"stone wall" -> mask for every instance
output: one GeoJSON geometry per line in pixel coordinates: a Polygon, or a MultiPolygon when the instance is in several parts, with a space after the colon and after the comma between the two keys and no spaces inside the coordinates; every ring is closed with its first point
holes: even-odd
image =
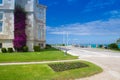
{"type": "Polygon", "coordinates": [[[13,11],[3,11],[4,16],[3,17],[3,29],[1,34],[0,32],[0,39],[14,39],[14,15],[13,11]]]}
{"type": "Polygon", "coordinates": [[[0,34],[0,43],[2,43],[2,47],[7,47],[5,48],[12,47],[13,47],[14,31],[14,12],[13,14],[14,10],[13,12],[14,8],[15,1],[13,0],[3,0],[3,3],[0,7],[0,12],[4,13],[3,14],[3,25],[2,32],[0,34]]]}
{"type": "Polygon", "coordinates": [[[34,1],[36,0],[15,0],[16,2],[16,4],[20,5],[24,8],[26,12],[33,12],[34,10],[34,1]]]}
{"type": "Polygon", "coordinates": [[[40,4],[36,4],[36,6],[34,6],[35,14],[34,15],[35,19],[34,17],[35,27],[34,31],[35,33],[33,34],[37,36],[34,37],[35,41],[35,45],[40,45],[41,47],[45,47],[46,41],[46,6],[40,4]]]}
{"type": "Polygon", "coordinates": [[[3,11],[4,16],[3,17],[3,29],[1,34],[0,32],[0,43],[2,43],[3,47],[13,47],[14,31],[14,15],[13,11],[3,11]]]}
{"type": "Polygon", "coordinates": [[[27,42],[27,46],[29,47],[29,51],[33,51],[34,41],[34,14],[32,13],[28,13],[27,16],[27,20],[26,21],[27,25],[26,28],[27,42]]]}
{"type": "Polygon", "coordinates": [[[4,40],[0,41],[2,42],[2,47],[9,48],[13,48],[13,40],[4,40]]]}
{"type": "Polygon", "coordinates": [[[2,43],[3,47],[13,47],[14,31],[14,13],[15,3],[20,5],[24,8],[25,8],[26,13],[27,11],[27,18],[26,22],[27,24],[26,28],[27,40],[27,46],[29,47],[29,51],[33,51],[33,46],[37,45],[41,45],[42,44],[44,48],[45,46],[46,38],[45,40],[46,33],[45,35],[46,31],[46,7],[42,5],[40,5],[36,2],[39,0],[3,0],[4,2],[2,3],[5,3],[1,6],[0,7],[0,13],[1,11],[4,12],[4,24],[3,31],[4,32],[0,33],[0,43],[2,43]],[[42,34],[40,40],[38,37],[38,30],[40,26],[41,31],[40,31],[42,34]],[[42,10],[42,13],[38,11],[42,10]],[[41,15],[42,15],[40,19],[39,16],[41,15]]]}
{"type": "Polygon", "coordinates": [[[14,5],[15,7],[14,3],[15,5],[15,0],[3,0],[3,5],[0,6],[0,10],[14,10],[14,5]]]}
{"type": "Polygon", "coordinates": [[[29,47],[29,51],[33,51],[34,41],[34,8],[35,0],[16,0],[16,4],[22,6],[25,10],[27,12],[27,16],[26,25],[27,23],[26,28],[27,42],[27,44],[25,44],[29,47]]]}

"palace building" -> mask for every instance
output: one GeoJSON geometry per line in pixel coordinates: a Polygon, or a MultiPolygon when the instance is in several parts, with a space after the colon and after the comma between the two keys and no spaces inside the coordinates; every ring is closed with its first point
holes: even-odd
{"type": "Polygon", "coordinates": [[[40,5],[38,0],[0,0],[0,48],[12,48],[10,47],[14,48],[13,39],[14,41],[14,25],[15,27],[14,22],[15,24],[14,20],[15,16],[14,15],[15,7],[16,5],[20,5],[24,9],[27,14],[25,15],[27,15],[26,24],[26,28],[25,32],[27,37],[26,43],[27,47],[28,45],[29,51],[33,51],[33,46],[41,46],[39,47],[44,48],[46,44],[46,6],[45,6],[41,4],[40,5]]]}

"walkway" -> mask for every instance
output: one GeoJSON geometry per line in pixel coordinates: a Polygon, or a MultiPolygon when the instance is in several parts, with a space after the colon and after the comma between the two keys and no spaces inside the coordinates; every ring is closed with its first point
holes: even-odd
{"type": "MultiPolygon", "coordinates": [[[[66,48],[70,50],[68,52],[73,55],[79,56],[79,59],[89,61],[94,63],[102,67],[104,70],[103,72],[94,76],[88,77],[89,78],[76,79],[79,80],[120,80],[120,52],[114,52],[109,50],[99,49],[83,48],[68,47],[66,48]]],[[[67,47],[63,47],[61,48],[65,48],[67,47]]]]}
{"type": "Polygon", "coordinates": [[[10,63],[0,63],[0,66],[9,65],[19,65],[32,64],[42,64],[51,63],[60,62],[64,62],[77,61],[81,59],[74,59],[72,60],[65,60],[53,61],[47,61],[35,62],[22,62],[10,63]]]}

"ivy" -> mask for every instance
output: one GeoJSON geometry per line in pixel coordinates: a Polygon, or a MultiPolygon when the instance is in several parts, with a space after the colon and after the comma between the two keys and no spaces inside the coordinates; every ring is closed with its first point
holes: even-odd
{"type": "Polygon", "coordinates": [[[14,37],[13,44],[14,42],[14,47],[17,51],[21,51],[22,49],[22,47],[26,46],[26,35],[25,31],[26,27],[26,13],[22,7],[18,5],[15,6],[14,17],[14,37]]]}

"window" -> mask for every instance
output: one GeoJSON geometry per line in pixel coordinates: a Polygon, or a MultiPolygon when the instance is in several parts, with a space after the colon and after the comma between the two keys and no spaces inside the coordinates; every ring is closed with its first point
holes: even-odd
{"type": "Polygon", "coordinates": [[[38,13],[37,17],[38,15],[38,19],[43,20],[44,20],[44,9],[40,8],[39,9],[37,13],[38,13]]]}
{"type": "Polygon", "coordinates": [[[0,32],[2,32],[3,24],[3,13],[0,13],[0,32]]]}
{"type": "Polygon", "coordinates": [[[42,48],[45,46],[41,43],[39,43],[39,46],[42,48]]]}
{"type": "Polygon", "coordinates": [[[0,48],[2,48],[2,43],[0,43],[0,48]]]}
{"type": "Polygon", "coordinates": [[[39,25],[38,30],[38,38],[40,41],[41,37],[41,29],[39,25]]]}
{"type": "Polygon", "coordinates": [[[3,0],[0,0],[0,5],[3,4],[3,0]]]}

